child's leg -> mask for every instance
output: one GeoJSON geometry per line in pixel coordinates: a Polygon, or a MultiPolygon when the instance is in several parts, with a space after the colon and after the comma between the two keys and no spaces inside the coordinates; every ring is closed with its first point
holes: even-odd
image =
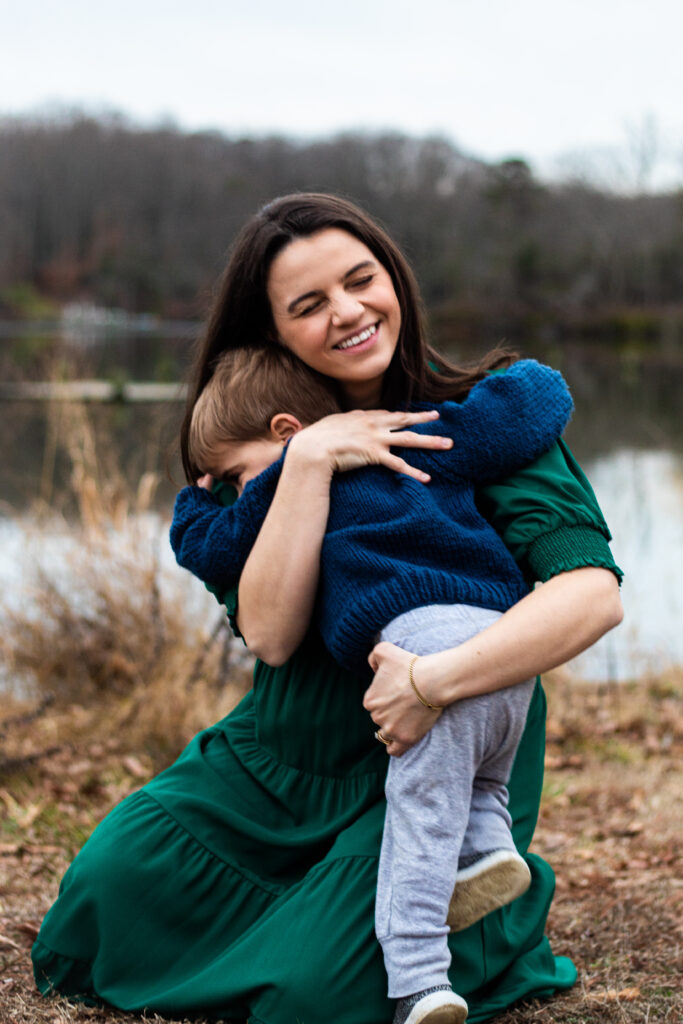
{"type": "Polygon", "coordinates": [[[473,783],[468,824],[460,851],[456,883],[448,914],[447,921],[452,931],[462,930],[492,911],[516,899],[528,888],[531,878],[529,869],[524,859],[517,853],[510,829],[511,821],[507,808],[508,798],[507,783],[516,751],[525,725],[529,704],[535,683],[530,680],[496,692],[496,714],[489,719],[491,753],[479,767],[473,783]]]}
{"type": "Polygon", "coordinates": [[[507,783],[518,744],[525,726],[529,705],[535,684],[535,680],[528,680],[490,695],[495,698],[500,715],[493,723],[498,746],[494,748],[487,765],[480,766],[473,782],[469,819],[460,854],[460,868],[474,858],[493,849],[516,849],[511,834],[511,818],[507,809],[508,799],[507,783]],[[504,782],[497,781],[502,777],[504,782]]]}
{"type": "MultiPolygon", "coordinates": [[[[444,757],[449,756],[452,739],[443,714],[424,738],[400,758],[391,758],[386,783],[387,809],[379,864],[376,906],[376,932],[383,949],[389,984],[388,995],[393,998],[403,997],[440,985],[448,985],[448,969],[451,959],[447,944],[446,914],[455,884],[460,846],[468,818],[471,787],[464,778],[460,785],[449,785],[444,777],[444,757]]],[[[461,756],[467,762],[473,738],[472,733],[462,738],[461,756]]]]}
{"type": "MultiPolygon", "coordinates": [[[[459,853],[469,817],[472,784],[478,765],[487,754],[486,727],[488,696],[450,706],[438,717],[429,733],[400,759],[391,758],[386,782],[387,808],[379,867],[376,913],[377,935],[383,947],[391,997],[403,997],[448,983],[447,970],[450,963],[446,917],[457,874],[459,853]],[[461,713],[464,704],[468,705],[467,714],[461,713]]],[[[455,645],[484,627],[480,621],[472,628],[470,609],[459,606],[445,606],[439,609],[417,609],[393,621],[381,636],[421,655],[455,645]]]]}
{"type": "MultiPolygon", "coordinates": [[[[468,826],[472,796],[474,800],[471,843],[464,849],[472,855],[481,851],[480,839],[500,849],[515,849],[509,831],[505,785],[514,753],[512,748],[507,764],[492,751],[491,741],[504,746],[506,737],[493,728],[498,700],[497,695],[486,695],[447,707],[425,738],[400,759],[391,759],[387,782],[388,804],[378,882],[376,923],[389,978],[389,996],[401,997],[448,983],[447,971],[450,961],[445,920],[458,873],[458,859],[468,826]],[[489,757],[491,766],[482,780],[476,773],[489,757]]],[[[458,644],[496,620],[499,613],[444,605],[442,609],[431,609],[426,621],[420,608],[393,622],[381,637],[422,655],[458,644]]],[[[493,848],[485,844],[484,852],[493,848]]]]}

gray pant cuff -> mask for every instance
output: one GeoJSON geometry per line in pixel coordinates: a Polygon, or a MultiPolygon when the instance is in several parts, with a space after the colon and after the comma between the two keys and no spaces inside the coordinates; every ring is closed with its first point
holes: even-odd
{"type": "Polygon", "coordinates": [[[404,998],[413,994],[444,985],[451,987],[447,971],[432,971],[419,973],[421,972],[410,973],[400,972],[400,976],[395,979],[389,978],[388,997],[392,999],[404,998]]]}

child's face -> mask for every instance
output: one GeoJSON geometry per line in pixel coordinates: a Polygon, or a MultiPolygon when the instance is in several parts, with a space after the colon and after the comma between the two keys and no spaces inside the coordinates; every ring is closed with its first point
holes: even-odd
{"type": "Polygon", "coordinates": [[[240,495],[247,482],[258,475],[280,458],[283,448],[283,441],[265,437],[253,440],[222,442],[216,449],[210,470],[211,475],[235,486],[240,495]]]}

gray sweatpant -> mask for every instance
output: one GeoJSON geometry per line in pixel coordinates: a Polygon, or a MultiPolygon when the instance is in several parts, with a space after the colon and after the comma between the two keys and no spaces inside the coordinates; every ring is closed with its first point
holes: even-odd
{"type": "MultiPolygon", "coordinates": [[[[376,934],[382,945],[391,998],[403,997],[447,982],[451,957],[447,942],[449,929],[445,922],[460,860],[498,849],[514,850],[506,784],[525,724],[534,683],[533,679],[498,691],[458,701],[446,707],[427,734],[403,756],[390,758],[386,786],[387,808],[380,858],[376,902],[376,934]]],[[[380,637],[420,656],[454,647],[486,628],[500,617],[500,612],[466,605],[431,605],[408,611],[387,625],[380,637]]]]}

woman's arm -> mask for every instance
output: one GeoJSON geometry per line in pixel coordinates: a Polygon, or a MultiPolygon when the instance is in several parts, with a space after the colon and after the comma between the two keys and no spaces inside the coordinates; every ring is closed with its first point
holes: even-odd
{"type": "Polygon", "coordinates": [[[254,655],[272,666],[283,664],[299,645],[309,625],[318,581],[320,554],[329,508],[330,475],[324,461],[310,459],[295,446],[294,439],[291,443],[276,492],[240,578],[236,621],[245,642],[254,655]]]}
{"type": "MultiPolygon", "coordinates": [[[[457,700],[509,686],[555,667],[580,653],[621,621],[623,615],[616,575],[611,571],[596,567],[586,567],[559,574],[533,591],[511,608],[494,624],[458,647],[419,658],[414,666],[413,675],[418,691],[433,705],[447,705],[457,700]]],[[[434,723],[437,714],[419,703],[409,681],[409,665],[413,655],[391,644],[381,643],[369,655],[375,677],[364,698],[364,705],[384,735],[392,737],[387,753],[399,756],[422,737],[434,723]]]]}
{"type": "MultiPolygon", "coordinates": [[[[496,624],[455,650],[432,656],[437,664],[417,662],[413,673],[429,688],[432,671],[443,685],[447,674],[453,687],[444,686],[444,701],[509,685],[552,668],[583,651],[622,620],[622,609],[617,587],[622,575],[607,546],[610,534],[592,488],[567,446],[561,441],[532,464],[477,493],[480,508],[499,533],[530,581],[539,581],[543,584],[506,612],[496,624]]],[[[421,707],[409,685],[405,653],[386,644],[375,660],[377,678],[367,695],[373,714],[387,715],[400,738],[392,753],[401,753],[425,733],[437,714],[421,707]]],[[[385,720],[382,730],[393,735],[385,720]]]]}
{"type": "Polygon", "coordinates": [[[249,648],[262,660],[272,665],[283,664],[298,647],[308,628],[318,583],[320,551],[328,517],[330,484],[333,474],[371,464],[381,464],[427,483],[429,476],[390,451],[392,446],[433,448],[449,448],[453,441],[439,436],[417,434],[403,428],[438,418],[435,412],[401,413],[356,411],[327,417],[297,433],[291,440],[278,485],[269,510],[243,570],[238,593],[237,624],[249,648]]]}

